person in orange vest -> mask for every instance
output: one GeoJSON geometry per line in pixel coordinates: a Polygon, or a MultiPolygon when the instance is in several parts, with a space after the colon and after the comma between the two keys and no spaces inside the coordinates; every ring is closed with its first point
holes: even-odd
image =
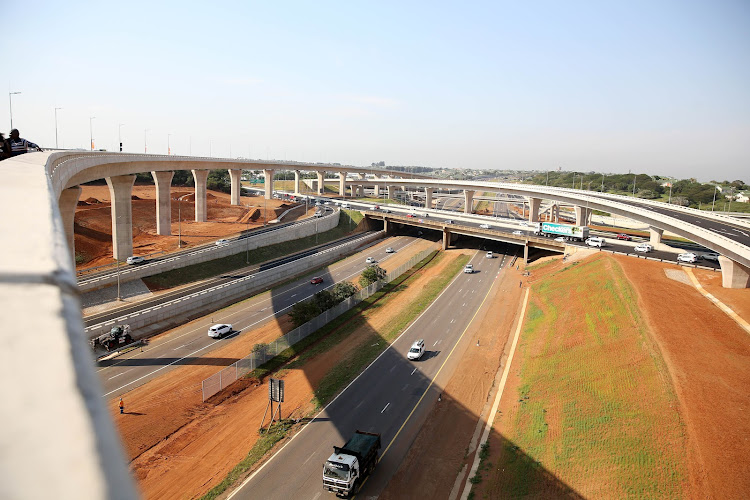
{"type": "Polygon", "coordinates": [[[119,405],[120,414],[124,414],[124,403],[122,398],[120,398],[118,407],[119,405]]]}

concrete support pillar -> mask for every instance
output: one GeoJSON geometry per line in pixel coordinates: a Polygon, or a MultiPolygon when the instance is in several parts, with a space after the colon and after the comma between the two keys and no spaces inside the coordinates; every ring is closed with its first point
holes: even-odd
{"type": "Polygon", "coordinates": [[[652,246],[657,247],[661,242],[664,230],[651,226],[649,228],[650,238],[650,242],[652,246]]]}
{"type": "Polygon", "coordinates": [[[58,204],[62,219],[64,229],[68,243],[68,247],[75,266],[75,254],[74,231],[74,226],[75,210],[82,190],[79,185],[63,190],[58,201],[58,204]]]}
{"type": "Polygon", "coordinates": [[[380,197],[380,191],[379,186],[378,184],[374,184],[373,187],[373,197],[378,198],[380,197]]]}
{"type": "Polygon", "coordinates": [[[229,169],[230,178],[231,184],[231,190],[230,201],[231,205],[240,206],[241,188],[241,177],[242,169],[229,169]]]}
{"type": "Polygon", "coordinates": [[[524,264],[528,264],[528,260],[529,248],[528,242],[527,241],[524,245],[524,264]]]}
{"type": "Polygon", "coordinates": [[[363,197],[365,196],[365,192],[364,185],[359,185],[358,188],[358,195],[359,197],[363,197]]]}
{"type": "Polygon", "coordinates": [[[384,230],[386,234],[388,234],[391,228],[390,227],[390,221],[386,218],[384,218],[384,230]]]}
{"type": "Polygon", "coordinates": [[[394,199],[394,187],[393,185],[389,185],[388,187],[387,185],[387,193],[388,199],[394,199]]]}
{"type": "Polygon", "coordinates": [[[157,234],[162,235],[171,235],[171,195],[170,190],[174,172],[172,171],[152,171],[151,173],[155,183],[156,191],[156,220],[157,234]]]}
{"type": "Polygon", "coordinates": [[[112,233],[113,243],[113,257],[118,260],[123,260],[132,255],[132,190],[136,177],[135,175],[126,175],[122,176],[110,177],[105,178],[109,188],[111,200],[112,233]]]}
{"type": "Polygon", "coordinates": [[[194,178],[195,190],[195,222],[207,222],[207,201],[206,197],[207,191],[207,182],[206,182],[209,170],[191,170],[194,178]]]}
{"type": "Polygon", "coordinates": [[[294,193],[297,197],[301,194],[300,191],[300,171],[295,169],[294,174],[295,177],[294,182],[294,193]]]}
{"type": "Polygon", "coordinates": [[[273,191],[273,179],[275,171],[267,169],[264,172],[264,181],[265,199],[272,199],[273,191]]]}
{"type": "Polygon", "coordinates": [[[346,174],[340,171],[339,176],[339,195],[343,198],[347,197],[346,196],[346,186],[345,182],[346,178],[346,174]]]}
{"type": "Polygon", "coordinates": [[[724,288],[750,288],[750,268],[736,262],[724,256],[719,256],[719,261],[722,272],[722,284],[724,288]]]}
{"type": "Polygon", "coordinates": [[[425,208],[427,209],[431,209],[432,207],[432,200],[433,188],[425,188],[425,208]]]}
{"type": "Polygon", "coordinates": [[[550,214],[550,218],[552,222],[558,223],[559,221],[559,207],[556,203],[551,207],[550,214]]]}
{"type": "Polygon", "coordinates": [[[542,200],[539,198],[529,198],[529,212],[528,221],[532,223],[539,222],[539,210],[542,200]]]}
{"type": "Polygon", "coordinates": [[[317,194],[321,196],[324,192],[324,184],[325,172],[322,172],[318,171],[317,173],[316,171],[317,177],[317,194]]]}
{"type": "Polygon", "coordinates": [[[592,210],[582,206],[575,206],[576,221],[576,225],[581,226],[585,226],[589,224],[592,210]]]}
{"type": "Polygon", "coordinates": [[[473,213],[473,200],[475,191],[471,190],[464,190],[464,200],[465,202],[464,213],[469,214],[473,213]]]}
{"type": "Polygon", "coordinates": [[[447,228],[444,228],[443,231],[442,248],[443,250],[447,250],[449,248],[450,244],[451,235],[447,228]]]}

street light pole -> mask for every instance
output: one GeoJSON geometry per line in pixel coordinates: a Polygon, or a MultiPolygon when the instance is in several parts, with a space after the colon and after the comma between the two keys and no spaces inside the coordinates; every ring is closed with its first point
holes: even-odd
{"type": "Polygon", "coordinates": [[[716,192],[718,188],[718,186],[715,186],[714,192],[713,195],[712,208],[712,212],[714,211],[714,207],[716,198],[716,192]]]}
{"type": "Polygon", "coordinates": [[[59,149],[58,140],[58,128],[57,111],[62,109],[64,109],[60,107],[56,107],[55,109],[54,107],[55,115],[55,129],[56,145],[56,149],[59,149]]]}
{"type": "Polygon", "coordinates": [[[91,148],[92,152],[94,149],[93,130],[93,124],[92,126],[93,119],[97,118],[95,117],[90,117],[90,134],[91,148]]]}
{"type": "Polygon", "coordinates": [[[633,193],[634,198],[635,196],[636,184],[637,174],[634,174],[634,180],[633,193]]]}
{"type": "Polygon", "coordinates": [[[147,153],[147,133],[148,129],[144,129],[144,153],[147,153]]]}
{"type": "Polygon", "coordinates": [[[10,122],[11,130],[13,129],[12,112],[12,95],[21,94],[20,90],[15,92],[9,92],[9,102],[10,122]]]}
{"type": "Polygon", "coordinates": [[[672,187],[673,181],[670,177],[669,189],[670,187],[669,195],[668,204],[672,204],[671,203],[672,187]]]}
{"type": "Polygon", "coordinates": [[[171,134],[168,134],[168,155],[171,155],[171,151],[170,140],[171,134]]]}
{"type": "Polygon", "coordinates": [[[118,126],[118,138],[119,146],[119,150],[121,153],[123,149],[122,145],[121,132],[121,127],[125,124],[119,123],[118,126]]]}

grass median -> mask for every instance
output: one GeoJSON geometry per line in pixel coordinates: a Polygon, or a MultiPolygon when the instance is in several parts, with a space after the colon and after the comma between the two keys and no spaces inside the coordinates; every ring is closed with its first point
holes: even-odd
{"type": "MultiPolygon", "coordinates": [[[[366,311],[376,304],[381,308],[399,299],[399,293],[431,268],[435,266],[445,257],[445,253],[432,253],[408,271],[354,308],[285,351],[249,376],[263,376],[275,373],[280,374],[279,369],[303,368],[306,362],[315,356],[333,348],[367,322],[366,311]]],[[[352,356],[336,364],[321,381],[314,394],[315,409],[301,418],[310,418],[344,388],[426,309],[462,269],[470,257],[462,254],[452,262],[424,288],[417,298],[411,302],[407,310],[394,319],[386,330],[366,336],[352,356]]],[[[274,445],[288,434],[291,428],[289,421],[260,437],[244,460],[238,464],[222,482],[203,496],[202,500],[215,499],[264,456],[274,445]]]]}
{"type": "Polygon", "coordinates": [[[356,228],[363,217],[361,213],[357,211],[342,210],[338,226],[333,229],[314,235],[294,240],[254,249],[249,252],[249,263],[247,254],[243,251],[233,255],[173,270],[141,279],[151,291],[169,289],[182,285],[209,278],[250,265],[258,264],[312,248],[318,245],[331,242],[349,235],[356,228]]]}

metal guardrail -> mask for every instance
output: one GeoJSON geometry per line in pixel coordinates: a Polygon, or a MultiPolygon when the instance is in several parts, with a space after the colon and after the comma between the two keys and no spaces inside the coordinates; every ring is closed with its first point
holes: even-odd
{"type": "Polygon", "coordinates": [[[315,318],[269,343],[265,349],[250,354],[202,381],[202,394],[204,402],[209,398],[222,390],[241,377],[274,358],[282,352],[335,319],[378,291],[386,284],[396,279],[430,254],[433,250],[428,249],[421,252],[412,257],[409,261],[388,273],[384,280],[373,283],[369,286],[360,290],[355,294],[332,308],[325,311],[315,318]]]}

